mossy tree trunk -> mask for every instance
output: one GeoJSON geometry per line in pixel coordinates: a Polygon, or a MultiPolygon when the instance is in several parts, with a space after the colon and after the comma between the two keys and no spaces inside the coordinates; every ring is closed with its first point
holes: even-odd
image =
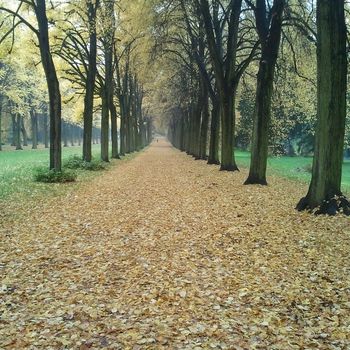
{"type": "Polygon", "coordinates": [[[317,0],[317,68],[318,72],[317,87],[317,123],[315,139],[315,147],[311,181],[307,195],[301,199],[297,206],[298,210],[313,209],[318,208],[316,214],[328,214],[332,215],[342,210],[350,216],[350,205],[347,199],[342,195],[341,186],[346,110],[347,64],[346,39],[346,29],[343,0],[317,0]]]}

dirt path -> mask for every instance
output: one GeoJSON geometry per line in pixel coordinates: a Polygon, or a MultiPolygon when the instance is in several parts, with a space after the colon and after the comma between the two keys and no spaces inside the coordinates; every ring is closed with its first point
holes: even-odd
{"type": "Polygon", "coordinates": [[[350,299],[350,222],[346,217],[320,218],[295,212],[292,207],[306,190],[296,188],[296,183],[274,178],[270,187],[241,186],[247,173],[226,173],[173,149],[164,141],[159,141],[131,161],[123,163],[57,201],[46,200],[18,218],[0,222],[0,349],[284,349],[349,349],[350,299]]]}

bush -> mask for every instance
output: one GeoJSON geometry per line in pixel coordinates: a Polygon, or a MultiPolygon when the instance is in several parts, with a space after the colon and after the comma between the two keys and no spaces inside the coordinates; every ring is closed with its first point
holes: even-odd
{"type": "Polygon", "coordinates": [[[37,168],[35,171],[34,175],[34,179],[36,182],[51,183],[62,183],[73,182],[76,180],[77,176],[76,172],[64,170],[60,171],[56,171],[52,169],[42,168],[37,168]]]}
{"type": "Polygon", "coordinates": [[[91,162],[86,162],[84,161],[83,169],[86,170],[93,171],[97,171],[106,169],[106,165],[103,161],[99,160],[91,160],[91,162]]]}
{"type": "Polygon", "coordinates": [[[77,169],[81,168],[83,162],[84,162],[79,156],[75,155],[74,155],[70,157],[63,163],[63,164],[65,168],[72,169],[77,169]]]}
{"type": "Polygon", "coordinates": [[[75,155],[71,157],[64,163],[64,167],[68,168],[69,169],[81,169],[85,170],[94,171],[104,170],[107,166],[100,160],[94,160],[94,158],[91,162],[87,162],[82,159],[79,156],[75,155]]]}

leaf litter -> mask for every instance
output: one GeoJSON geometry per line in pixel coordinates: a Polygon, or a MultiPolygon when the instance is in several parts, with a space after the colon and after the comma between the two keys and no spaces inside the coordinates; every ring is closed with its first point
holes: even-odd
{"type": "Polygon", "coordinates": [[[236,349],[350,349],[350,220],[344,216],[326,217],[297,212],[292,208],[307,189],[302,184],[274,177],[268,187],[241,185],[247,175],[245,169],[239,173],[219,172],[217,167],[193,159],[161,141],[131,160],[57,198],[44,198],[38,203],[10,202],[1,209],[0,236],[0,349],[7,349],[236,349]]]}

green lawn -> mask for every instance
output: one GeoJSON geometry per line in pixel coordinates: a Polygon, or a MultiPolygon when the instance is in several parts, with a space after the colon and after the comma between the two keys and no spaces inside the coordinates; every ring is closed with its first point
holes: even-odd
{"type": "MultiPolygon", "coordinates": [[[[276,175],[300,181],[305,182],[309,182],[311,175],[307,170],[308,167],[311,167],[312,163],[312,157],[293,157],[281,156],[279,157],[269,157],[268,162],[268,175],[276,175]]],[[[343,189],[346,193],[350,193],[350,160],[346,160],[343,165],[342,183],[343,189]]],[[[237,163],[239,167],[249,167],[250,161],[250,153],[242,151],[236,151],[235,154],[237,163]]]]}
{"type": "MultiPolygon", "coordinates": [[[[48,166],[49,158],[48,149],[44,149],[32,150],[29,148],[22,151],[15,151],[11,148],[0,152],[0,200],[16,194],[25,194],[30,196],[34,196],[43,192],[55,195],[65,187],[58,184],[49,184],[37,183],[33,181],[33,170],[37,167],[44,166],[48,166]]],[[[305,169],[312,164],[312,158],[308,157],[270,157],[268,160],[268,175],[276,175],[304,182],[309,182],[311,174],[305,169]]],[[[343,191],[350,194],[350,160],[344,162],[343,171],[343,191]]],[[[239,151],[235,152],[237,162],[239,167],[249,167],[250,160],[250,156],[249,152],[239,151]]],[[[81,155],[81,146],[63,148],[63,160],[68,159],[71,155],[81,155]]],[[[93,172],[83,171],[79,171],[79,180],[93,176],[93,172]]],[[[93,156],[98,158],[100,153],[100,145],[93,145],[93,156]]]]}
{"type": "MultiPolygon", "coordinates": [[[[38,192],[40,193],[44,191],[53,195],[65,187],[58,184],[49,184],[37,183],[33,181],[33,170],[38,167],[44,166],[48,167],[49,161],[49,150],[42,148],[35,150],[30,149],[30,147],[26,147],[24,150],[16,151],[12,149],[8,148],[0,152],[0,199],[6,198],[10,195],[21,194],[26,194],[30,196],[35,196],[38,192]]],[[[62,147],[62,155],[63,161],[74,155],[81,155],[82,151],[81,146],[77,146],[73,147],[62,147]]],[[[93,145],[92,151],[95,158],[99,157],[100,151],[100,145],[93,145]]],[[[92,176],[94,175],[86,171],[79,171],[79,178],[92,176]]]]}

